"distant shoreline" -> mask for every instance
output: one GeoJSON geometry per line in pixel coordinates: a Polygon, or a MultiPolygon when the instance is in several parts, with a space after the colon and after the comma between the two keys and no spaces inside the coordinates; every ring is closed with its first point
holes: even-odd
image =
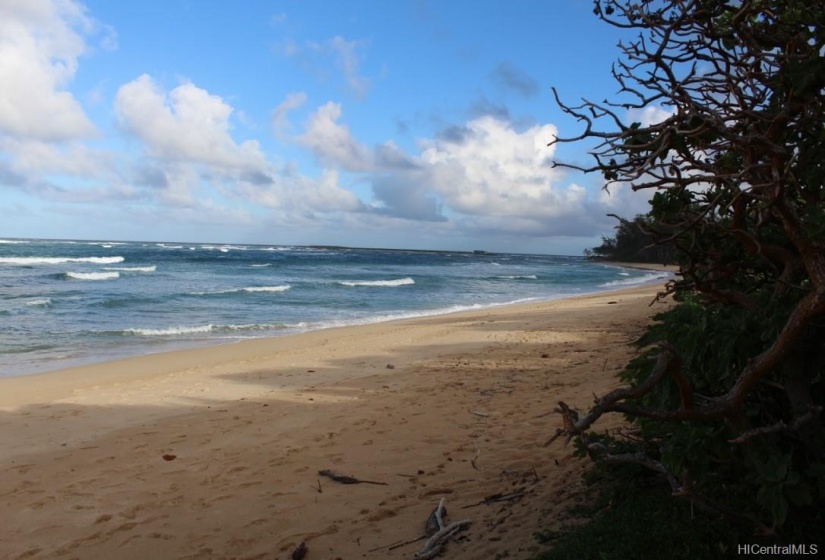
{"type": "Polygon", "coordinates": [[[663,271],[675,273],[679,271],[679,265],[669,265],[650,263],[643,263],[619,261],[614,261],[590,260],[587,262],[597,263],[612,266],[616,266],[635,269],[646,270],[663,271]]]}

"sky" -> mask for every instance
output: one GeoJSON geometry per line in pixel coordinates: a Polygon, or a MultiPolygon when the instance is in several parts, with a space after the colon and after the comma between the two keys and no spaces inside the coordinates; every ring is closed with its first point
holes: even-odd
{"type": "Polygon", "coordinates": [[[554,137],[578,136],[583,127],[557,108],[551,87],[568,103],[609,98],[619,89],[609,72],[619,53],[620,32],[594,17],[591,0],[393,0],[265,0],[142,0],[136,3],[105,0],[0,0],[0,237],[248,243],[493,251],[577,255],[614,231],[609,212],[629,217],[647,211],[649,194],[620,186],[605,192],[601,176],[552,167],[554,160],[590,164],[587,143],[547,145],[554,137]]]}

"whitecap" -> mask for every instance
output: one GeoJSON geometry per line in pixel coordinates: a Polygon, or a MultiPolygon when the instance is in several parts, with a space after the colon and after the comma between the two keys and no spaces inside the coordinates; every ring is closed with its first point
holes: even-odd
{"type": "Polygon", "coordinates": [[[154,264],[153,266],[139,267],[103,267],[104,270],[111,271],[136,272],[144,272],[146,273],[151,272],[155,272],[157,267],[154,264]]]}
{"type": "Polygon", "coordinates": [[[242,291],[249,292],[283,292],[291,289],[291,285],[280,285],[278,286],[271,286],[251,287],[243,288],[242,291]]]}
{"type": "Polygon", "coordinates": [[[51,298],[40,298],[42,299],[37,299],[26,302],[27,307],[28,306],[46,306],[51,304],[51,298]]]}
{"type": "Polygon", "coordinates": [[[291,289],[291,285],[280,285],[278,286],[265,286],[257,287],[235,288],[222,290],[206,291],[189,292],[189,295],[196,295],[200,296],[209,295],[218,295],[232,293],[249,292],[247,293],[260,292],[283,292],[291,289]]]}
{"type": "Polygon", "coordinates": [[[80,280],[105,280],[116,279],[120,276],[118,272],[95,272],[91,273],[73,272],[67,272],[66,275],[68,278],[80,280]]]}
{"type": "Polygon", "coordinates": [[[114,256],[110,257],[6,257],[0,258],[0,264],[31,265],[42,264],[88,263],[99,264],[113,264],[123,262],[125,259],[121,256],[114,256]]]}
{"type": "Polygon", "coordinates": [[[161,329],[156,329],[138,328],[126,329],[124,332],[128,334],[133,334],[141,336],[167,336],[187,334],[210,333],[214,328],[212,324],[207,325],[191,327],[180,326],[161,329]]]}
{"type": "Polygon", "coordinates": [[[600,287],[608,287],[631,286],[649,283],[660,280],[664,280],[670,278],[672,274],[665,272],[651,272],[639,277],[611,281],[601,284],[600,287]]]}
{"type": "Polygon", "coordinates": [[[338,281],[337,283],[345,286],[356,287],[397,287],[415,284],[415,281],[409,277],[400,279],[390,280],[360,281],[338,281]]]}

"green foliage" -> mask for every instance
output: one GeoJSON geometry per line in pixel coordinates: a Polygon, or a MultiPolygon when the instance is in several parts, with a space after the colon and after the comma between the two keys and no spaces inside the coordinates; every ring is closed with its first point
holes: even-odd
{"type": "Polygon", "coordinates": [[[633,262],[664,263],[673,263],[674,257],[672,244],[658,242],[659,233],[649,216],[637,215],[631,222],[620,218],[619,223],[615,228],[616,232],[614,237],[602,237],[602,244],[586,252],[587,256],[615,261],[633,262]]]}
{"type": "Polygon", "coordinates": [[[692,511],[688,503],[674,501],[662,486],[635,488],[630,491],[610,493],[613,497],[609,504],[584,527],[561,535],[553,534],[553,549],[538,556],[537,560],[564,560],[574,558],[578,560],[659,560],[663,558],[675,560],[714,560],[735,555],[736,547],[743,540],[742,531],[716,519],[692,511]]]}
{"type": "MultiPolygon", "coordinates": [[[[657,456],[671,473],[688,473],[695,491],[714,496],[728,506],[765,520],[768,525],[781,527],[792,517],[795,523],[803,523],[813,504],[825,504],[825,464],[822,453],[825,443],[820,424],[808,433],[769,433],[756,435],[742,444],[731,444],[730,440],[736,437],[738,425],[761,426],[792,425],[799,414],[782,388],[789,380],[802,374],[810,380],[809,393],[820,396],[825,391],[821,366],[814,361],[790,359],[784,367],[778,367],[766,382],[755,389],[745,402],[740,417],[701,422],[664,422],[654,418],[632,417],[646,440],[659,442],[657,456]],[[818,368],[806,375],[806,368],[818,368]]],[[[696,393],[707,399],[725,395],[739,379],[739,373],[750,359],[766,349],[775,339],[789,304],[764,295],[764,301],[753,310],[728,305],[703,303],[692,296],[661,315],[638,342],[642,346],[666,339],[673,345],[682,362],[682,370],[696,393]]],[[[670,377],[635,402],[651,409],[679,409],[680,389],[670,377]]],[[[806,358],[822,359],[825,327],[819,322],[812,325],[798,343],[806,358]]],[[[628,365],[620,378],[631,386],[640,383],[650,374],[650,359],[656,350],[649,349],[628,365]]]]}
{"type": "MultiPolygon", "coordinates": [[[[621,45],[623,56],[614,73],[626,98],[562,109],[588,125],[581,138],[597,139],[595,170],[609,182],[655,190],[649,215],[621,222],[616,235],[591,253],[616,259],[639,250],[640,230],[657,242],[669,240],[680,275],[670,286],[678,305],[660,315],[640,341],[643,353],[629,364],[621,379],[633,387],[649,380],[656,355],[671,356],[660,380],[633,398],[623,397],[612,404],[612,410],[630,412],[643,440],[629,444],[665,470],[686,497],[776,535],[771,538],[815,542],[825,496],[825,152],[825,4],[800,0],[643,0],[596,0],[596,13],[608,23],[637,31],[640,39],[621,45]],[[623,110],[657,104],[670,109],[670,116],[660,123],[623,125],[623,110]],[[597,130],[600,117],[614,130],[597,130]]],[[[628,442],[601,440],[615,454],[626,453],[628,442]]],[[[584,434],[580,446],[597,441],[593,434],[584,434]]]]}

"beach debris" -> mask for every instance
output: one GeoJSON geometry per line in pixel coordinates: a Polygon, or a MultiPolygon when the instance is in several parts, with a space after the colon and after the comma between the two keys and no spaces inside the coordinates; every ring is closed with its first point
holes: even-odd
{"type": "Polygon", "coordinates": [[[176,455],[172,454],[164,454],[163,456],[162,454],[162,459],[166,461],[172,461],[176,459],[177,457],[176,455]]]}
{"type": "Polygon", "coordinates": [[[302,541],[291,554],[291,560],[301,560],[305,558],[308,551],[308,547],[305,541],[302,541]]]}
{"type": "Polygon", "coordinates": [[[395,365],[391,363],[389,363],[386,365],[386,369],[394,369],[395,367],[395,365]]]}
{"type": "Polygon", "coordinates": [[[363,480],[350,476],[337,474],[330,470],[325,469],[317,471],[319,475],[329,478],[335,482],[346,485],[359,484],[387,485],[387,483],[367,480],[363,480]]]}
{"type": "Polygon", "coordinates": [[[439,555],[447,541],[463,529],[471,524],[471,520],[468,519],[459,521],[446,525],[445,519],[447,514],[445,505],[446,499],[441,497],[440,502],[427,519],[426,526],[427,534],[432,533],[421,549],[413,555],[413,559],[418,560],[426,560],[431,559],[439,555]]]}
{"type": "Polygon", "coordinates": [[[461,509],[467,509],[481,505],[502,502],[513,502],[518,501],[526,495],[526,488],[519,488],[518,490],[507,493],[498,493],[487,496],[482,500],[476,503],[465,506],[461,509]]]}
{"type": "Polygon", "coordinates": [[[444,526],[443,519],[448,513],[446,507],[442,507],[443,497],[441,502],[432,511],[425,522],[425,532],[426,536],[430,536],[434,534],[444,526]]]}

